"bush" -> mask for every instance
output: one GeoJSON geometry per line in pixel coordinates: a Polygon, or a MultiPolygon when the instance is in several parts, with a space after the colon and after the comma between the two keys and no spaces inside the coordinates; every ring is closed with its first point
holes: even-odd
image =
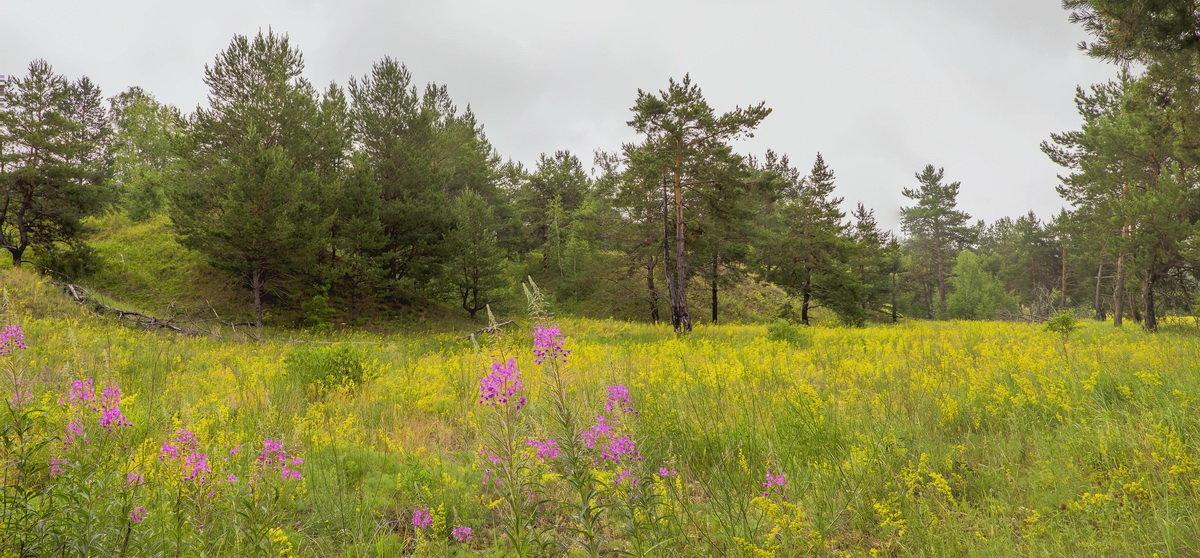
{"type": "Polygon", "coordinates": [[[285,359],[285,363],[289,376],[297,379],[307,388],[320,393],[334,387],[354,387],[360,385],[364,379],[365,373],[362,354],[352,347],[344,345],[330,345],[328,346],[301,346],[293,349],[285,359]]]}
{"type": "Polygon", "coordinates": [[[767,326],[767,335],[769,339],[783,342],[803,348],[809,346],[811,339],[809,333],[803,330],[802,327],[794,324],[785,319],[778,319],[767,326]]]}

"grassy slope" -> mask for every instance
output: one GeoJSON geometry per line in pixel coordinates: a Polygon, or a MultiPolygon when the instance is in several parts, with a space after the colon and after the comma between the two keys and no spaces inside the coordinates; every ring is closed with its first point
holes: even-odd
{"type": "MultiPolygon", "coordinates": [[[[585,417],[602,406],[605,385],[627,384],[639,409],[637,436],[647,472],[662,466],[678,468],[689,501],[662,530],[678,537],[669,547],[680,554],[748,554],[776,547],[779,554],[1013,555],[1024,554],[1172,555],[1198,552],[1200,504],[1200,337],[1183,324],[1156,336],[1091,323],[1064,348],[1056,337],[1030,325],[997,323],[917,323],[852,330],[812,328],[798,345],[771,341],[759,325],[703,327],[681,340],[664,328],[624,322],[568,319],[562,323],[570,348],[571,395],[585,417]],[[792,514],[784,518],[757,497],[766,470],[786,472],[792,514]]],[[[144,467],[157,482],[139,498],[152,517],[137,527],[142,538],[170,538],[174,483],[155,467],[158,448],[181,424],[194,430],[213,456],[214,477],[234,467],[224,448],[272,436],[306,455],[304,487],[289,489],[274,522],[301,554],[392,553],[411,546],[414,533],[406,524],[412,508],[441,505],[445,523],[475,526],[477,548],[499,544],[493,492],[482,491],[475,457],[485,410],[476,406],[477,385],[487,359],[455,336],[347,334],[317,340],[346,341],[359,352],[371,378],[358,390],[306,396],[283,361],[298,346],[284,339],[247,344],[139,332],[75,316],[62,307],[47,318],[32,317],[30,307],[58,308],[54,303],[11,304],[3,321],[24,323],[30,346],[11,369],[50,411],[47,429],[61,429],[67,418],[55,401],[71,378],[88,377],[122,385],[132,450],[113,468],[144,467]]],[[[544,378],[526,350],[519,354],[530,401],[525,412],[540,424],[548,411],[544,378]]],[[[434,539],[437,554],[455,549],[443,533],[434,539]]]]}

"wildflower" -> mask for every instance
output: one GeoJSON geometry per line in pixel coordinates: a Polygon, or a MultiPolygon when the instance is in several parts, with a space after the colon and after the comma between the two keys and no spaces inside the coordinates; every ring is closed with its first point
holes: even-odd
{"type": "Polygon", "coordinates": [[[238,445],[232,446],[227,454],[231,456],[238,454],[240,452],[241,446],[239,443],[238,445]]]}
{"type": "Polygon", "coordinates": [[[33,401],[33,394],[27,391],[18,389],[13,395],[11,399],[11,402],[14,407],[19,409],[24,407],[33,401]]]}
{"type": "Polygon", "coordinates": [[[517,395],[523,388],[515,359],[510,358],[506,363],[492,362],[492,372],[480,379],[480,390],[479,403],[488,406],[504,405],[515,401],[514,409],[519,410],[525,405],[526,397],[517,395]]]}
{"type": "Polygon", "coordinates": [[[459,542],[465,542],[473,539],[473,531],[470,527],[462,526],[457,526],[453,528],[451,535],[459,542]]]}
{"type": "Polygon", "coordinates": [[[618,463],[623,460],[635,459],[640,461],[641,457],[637,451],[635,441],[628,436],[612,437],[601,449],[601,459],[618,463]]]}
{"type": "Polygon", "coordinates": [[[580,434],[581,439],[587,448],[591,449],[595,448],[599,439],[612,435],[612,428],[604,415],[596,415],[596,424],[589,429],[580,434]]]}
{"type": "Polygon", "coordinates": [[[66,402],[69,406],[75,406],[91,402],[95,400],[95,392],[94,381],[90,378],[86,379],[78,380],[73,381],[66,402]]]}
{"type": "Polygon", "coordinates": [[[49,474],[52,477],[65,473],[63,466],[67,464],[68,460],[64,458],[55,458],[50,460],[49,474]]]}
{"type": "Polygon", "coordinates": [[[160,448],[160,453],[159,460],[170,459],[176,459],[180,456],[179,447],[168,442],[164,442],[160,448]]]}
{"type": "Polygon", "coordinates": [[[17,349],[28,349],[24,339],[24,333],[22,327],[18,325],[8,325],[0,329],[0,356],[7,356],[17,349]]]}
{"type": "Polygon", "coordinates": [[[605,412],[612,412],[616,409],[624,413],[628,413],[637,414],[637,412],[633,407],[632,402],[632,398],[628,389],[622,385],[614,385],[608,387],[608,399],[605,408],[605,412]]]}
{"type": "Polygon", "coordinates": [[[282,443],[271,439],[264,439],[260,453],[257,458],[259,468],[279,469],[280,477],[284,479],[301,479],[303,475],[299,470],[290,468],[288,466],[297,467],[303,464],[303,459],[296,457],[290,457],[284,449],[282,443]]]}
{"type": "MultiPolygon", "coordinates": [[[[66,434],[63,439],[63,447],[71,447],[77,438],[83,438],[84,432],[81,421],[77,419],[69,422],[66,426],[66,434]]],[[[82,443],[88,443],[85,438],[82,443]]]]}
{"type": "Polygon", "coordinates": [[[208,455],[197,452],[192,452],[186,457],[184,465],[184,475],[181,480],[190,480],[197,479],[202,482],[204,480],[204,476],[212,472],[211,467],[208,463],[208,455]]]}
{"type": "Polygon", "coordinates": [[[538,457],[548,460],[556,458],[560,453],[556,439],[548,439],[545,441],[541,441],[534,439],[528,439],[525,443],[537,449],[537,453],[538,457]]]}
{"type": "Polygon", "coordinates": [[[130,517],[131,522],[136,523],[142,522],[145,518],[147,513],[145,508],[140,506],[131,511],[129,518],[130,517]]]}
{"type": "Polygon", "coordinates": [[[115,407],[103,409],[98,424],[107,431],[111,432],[114,426],[118,427],[133,426],[123,414],[119,408],[115,407]]]}
{"type": "Polygon", "coordinates": [[[660,467],[657,474],[661,477],[665,478],[674,476],[677,474],[677,470],[673,469],[669,469],[665,467],[660,467]]]}
{"type": "Polygon", "coordinates": [[[235,483],[238,481],[238,477],[234,474],[230,474],[226,479],[226,482],[231,483],[235,483]]]}
{"type": "Polygon", "coordinates": [[[622,468],[618,472],[615,479],[615,484],[620,484],[624,482],[628,482],[632,485],[636,485],[639,481],[629,469],[622,468]]]}
{"type": "Polygon", "coordinates": [[[141,473],[137,472],[129,472],[126,477],[126,486],[133,487],[139,486],[144,484],[144,477],[141,473]]]}
{"type": "Polygon", "coordinates": [[[558,325],[546,327],[536,327],[534,330],[533,339],[535,362],[539,364],[543,363],[547,358],[554,359],[558,359],[565,363],[570,352],[563,345],[563,338],[558,325]]]}
{"type": "Polygon", "coordinates": [[[418,529],[422,530],[428,527],[432,524],[432,518],[428,511],[428,508],[421,508],[413,511],[412,518],[412,525],[418,529]]]}
{"type": "Polygon", "coordinates": [[[787,486],[787,482],[784,473],[774,474],[769,470],[766,474],[766,478],[762,486],[765,490],[762,495],[766,497],[777,494],[785,498],[787,497],[782,494],[782,489],[787,486]]]}

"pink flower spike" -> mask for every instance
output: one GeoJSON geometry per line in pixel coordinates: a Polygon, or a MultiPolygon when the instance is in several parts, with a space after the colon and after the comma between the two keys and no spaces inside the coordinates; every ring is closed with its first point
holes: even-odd
{"type": "Polygon", "coordinates": [[[145,508],[140,506],[131,511],[129,518],[130,517],[131,522],[136,523],[140,523],[146,518],[147,512],[145,508]]]}

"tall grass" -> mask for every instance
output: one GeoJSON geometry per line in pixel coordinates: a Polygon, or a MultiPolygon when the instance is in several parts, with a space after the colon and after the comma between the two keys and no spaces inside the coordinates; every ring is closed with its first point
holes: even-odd
{"type": "Polygon", "coordinates": [[[287,338],[237,342],[142,332],[62,312],[43,318],[10,301],[1,324],[21,325],[29,348],[0,357],[0,390],[7,402],[0,417],[0,555],[398,555],[613,553],[652,555],[1010,555],[1014,554],[1193,555],[1200,551],[1200,339],[1182,323],[1156,336],[1090,322],[1072,334],[1065,352],[1062,337],[1037,326],[1007,323],[914,323],[853,329],[805,328],[801,344],[754,325],[702,327],[683,339],[663,327],[608,321],[559,319],[568,363],[536,363],[529,329],[512,330],[510,341],[527,400],[519,411],[528,437],[572,448],[571,462],[537,455],[540,448],[517,437],[507,458],[523,460],[521,493],[503,492],[485,478],[479,450],[488,448],[491,407],[480,405],[480,378],[490,370],[492,355],[455,336],[335,334],[307,340],[344,346],[324,369],[319,350],[287,338]],[[614,399],[623,387],[635,412],[620,427],[636,444],[637,459],[613,464],[581,438],[614,399]],[[73,381],[120,387],[119,409],[131,425],[106,430],[98,424],[99,411],[68,404],[73,381]],[[205,454],[210,471],[188,479],[188,452],[205,454]],[[63,445],[74,421],[80,420],[89,444],[63,445]],[[295,460],[302,478],[284,478],[278,466],[295,460]],[[521,536],[505,536],[516,514],[524,514],[521,536]],[[268,439],[287,454],[261,461],[268,439]],[[180,458],[164,457],[164,444],[180,446],[180,458]],[[290,357],[319,367],[301,373],[290,357]],[[326,376],[351,369],[353,382],[326,376]],[[195,436],[186,448],[178,439],[182,429],[195,436]]]}

